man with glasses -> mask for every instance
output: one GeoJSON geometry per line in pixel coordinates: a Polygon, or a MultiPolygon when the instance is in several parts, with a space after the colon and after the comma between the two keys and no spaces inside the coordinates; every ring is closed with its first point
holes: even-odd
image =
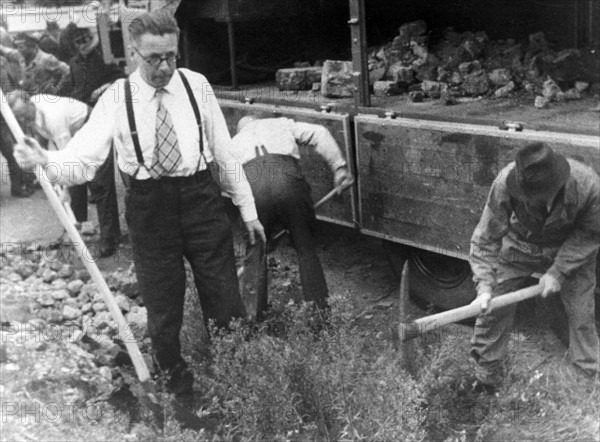
{"type": "Polygon", "coordinates": [[[82,183],[89,165],[102,163],[109,154],[111,142],[115,143],[119,168],[130,176],[126,197],[126,215],[139,287],[148,313],[148,330],[158,365],[169,374],[168,388],[180,398],[188,398],[192,392],[193,376],[181,354],[179,335],[182,324],[186,282],[185,257],[191,266],[205,322],[213,319],[218,327],[227,326],[232,318],[246,316],[237,279],[231,227],[221,197],[221,191],[227,193],[239,209],[252,245],[259,238],[265,242],[264,230],[258,219],[250,186],[240,175],[241,171],[230,149],[231,140],[224,117],[211,87],[204,75],[185,69],[176,70],[175,61],[178,48],[179,28],[171,13],[163,9],[135,17],[130,23],[131,55],[139,67],[125,80],[120,80],[101,97],[88,122],[75,136],[65,149],[57,152],[45,152],[34,142],[14,147],[17,158],[25,164],[64,164],[60,183],[82,183]],[[217,164],[220,174],[220,189],[209,170],[211,164],[217,164]],[[65,173],[69,164],[71,173],[65,173]]]}
{"type": "MultiPolygon", "coordinates": [[[[75,27],[70,30],[74,47],[77,53],[69,62],[70,74],[61,90],[59,95],[70,97],[93,107],[101,94],[117,79],[125,77],[125,71],[115,64],[105,64],[97,36],[87,28],[79,28],[75,27]]],[[[111,256],[118,250],[121,234],[115,183],[114,164],[113,155],[109,155],[97,174],[95,179],[89,183],[71,187],[70,191],[73,211],[78,222],[88,221],[88,185],[90,192],[90,202],[95,203],[98,215],[98,220],[100,231],[100,240],[98,255],[102,258],[111,256]]]]}

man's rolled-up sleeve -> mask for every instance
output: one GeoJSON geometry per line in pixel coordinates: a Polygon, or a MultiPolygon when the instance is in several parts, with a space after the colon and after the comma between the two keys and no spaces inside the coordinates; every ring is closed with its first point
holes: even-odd
{"type": "Polygon", "coordinates": [[[53,175],[57,176],[56,184],[73,185],[82,184],[92,180],[100,166],[105,162],[110,152],[115,124],[115,109],[114,100],[111,104],[112,97],[103,96],[93,110],[88,121],[75,135],[61,151],[48,151],[48,162],[46,169],[52,169],[53,175]]]}
{"type": "Polygon", "coordinates": [[[222,190],[231,197],[233,203],[239,208],[242,219],[246,222],[257,219],[258,217],[251,188],[243,171],[242,163],[233,155],[231,139],[226,123],[225,119],[212,89],[207,82],[204,88],[205,97],[209,111],[210,118],[206,125],[209,146],[219,170],[219,182],[222,190]]]}
{"type": "Polygon", "coordinates": [[[342,166],[346,166],[346,161],[343,153],[338,144],[328,129],[320,125],[300,122],[295,122],[292,127],[295,138],[299,144],[310,146],[314,148],[315,152],[324,158],[327,162],[332,170],[342,166]]]}

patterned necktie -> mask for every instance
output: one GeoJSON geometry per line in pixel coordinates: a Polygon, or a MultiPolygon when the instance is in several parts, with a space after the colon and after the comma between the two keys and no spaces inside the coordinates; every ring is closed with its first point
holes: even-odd
{"type": "Polygon", "coordinates": [[[158,107],[156,121],[156,142],[153,159],[149,172],[152,178],[156,179],[161,176],[168,175],[176,169],[181,163],[182,159],[177,138],[170,114],[162,103],[162,97],[166,91],[163,89],[157,89],[156,94],[158,101],[158,107]]]}

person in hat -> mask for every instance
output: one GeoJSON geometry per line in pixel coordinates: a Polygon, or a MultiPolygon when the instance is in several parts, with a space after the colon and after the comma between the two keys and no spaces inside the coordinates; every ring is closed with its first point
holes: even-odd
{"type": "Polygon", "coordinates": [[[69,65],[60,61],[54,56],[43,51],[39,47],[39,40],[30,34],[23,32],[16,35],[14,39],[14,44],[16,48],[23,56],[25,65],[24,69],[23,86],[29,94],[43,93],[56,94],[69,73],[69,65]],[[40,82],[43,78],[44,82],[40,82]]]}
{"type": "Polygon", "coordinates": [[[478,295],[474,302],[481,307],[482,313],[477,319],[472,340],[471,355],[476,363],[475,375],[478,384],[488,391],[494,391],[499,387],[502,377],[501,367],[508,345],[516,307],[513,305],[491,311],[489,303],[492,297],[508,293],[535,284],[532,274],[543,274],[539,281],[543,288],[542,297],[559,293],[569,322],[569,358],[574,365],[591,374],[599,373],[599,342],[595,324],[594,292],[596,284],[596,260],[600,243],[600,178],[591,168],[579,162],[562,156],[543,143],[532,143],[518,150],[515,161],[502,170],[492,185],[483,213],[471,239],[470,262],[478,295]]]}
{"type": "Polygon", "coordinates": [[[46,20],[46,29],[40,37],[39,42],[39,48],[43,51],[53,55],[57,58],[59,58],[59,37],[61,31],[56,21],[50,21],[46,20]]]}

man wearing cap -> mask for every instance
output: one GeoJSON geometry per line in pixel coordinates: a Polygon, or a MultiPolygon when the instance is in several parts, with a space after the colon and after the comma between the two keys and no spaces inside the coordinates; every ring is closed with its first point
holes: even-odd
{"type": "Polygon", "coordinates": [[[56,94],[69,72],[69,66],[59,60],[54,56],[43,51],[39,47],[39,41],[35,37],[23,32],[18,34],[14,39],[15,48],[22,54],[25,64],[23,86],[29,93],[45,93],[56,94]]]}
{"type": "Polygon", "coordinates": [[[515,161],[502,170],[492,185],[484,211],[471,239],[470,262],[478,295],[475,301],[481,307],[482,315],[477,319],[472,340],[471,355],[476,363],[476,377],[479,385],[487,391],[495,391],[501,383],[501,364],[507,350],[516,307],[513,305],[491,311],[489,304],[491,298],[535,284],[531,274],[538,273],[543,275],[539,281],[543,288],[542,298],[559,292],[568,317],[570,338],[569,358],[574,365],[593,375],[599,372],[599,342],[595,324],[594,292],[596,284],[596,259],[600,242],[600,178],[591,168],[574,160],[565,158],[543,143],[532,143],[519,150],[515,161]]]}

